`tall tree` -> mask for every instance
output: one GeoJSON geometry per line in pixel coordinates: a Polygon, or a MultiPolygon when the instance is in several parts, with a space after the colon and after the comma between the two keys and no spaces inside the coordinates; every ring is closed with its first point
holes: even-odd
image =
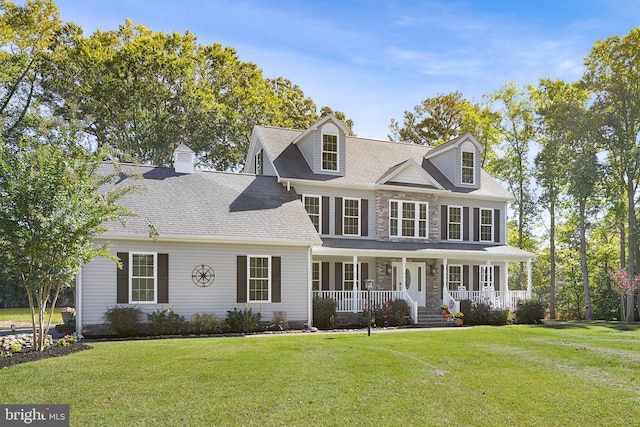
{"type": "MultiPolygon", "coordinates": [[[[535,137],[534,114],[533,106],[528,94],[520,89],[516,83],[512,82],[504,85],[501,90],[491,95],[489,99],[500,106],[502,113],[502,119],[500,128],[502,140],[501,149],[503,156],[495,162],[494,169],[496,176],[506,182],[509,188],[516,198],[513,207],[517,213],[517,236],[516,247],[526,249],[525,244],[528,239],[536,212],[531,180],[532,174],[529,165],[529,158],[530,146],[535,137]]],[[[518,281],[521,287],[524,280],[524,264],[520,263],[518,281]]]]}
{"type": "MultiPolygon", "coordinates": [[[[639,270],[637,253],[639,249],[637,220],[638,186],[640,178],[640,146],[638,142],[640,131],[640,27],[631,30],[629,34],[624,36],[615,36],[596,42],[585,62],[587,69],[583,79],[588,88],[596,95],[594,109],[598,114],[602,123],[601,133],[608,155],[608,164],[616,171],[619,187],[625,192],[619,195],[621,199],[626,199],[627,221],[627,268],[629,280],[635,276],[639,270]]],[[[627,311],[628,320],[633,320],[632,304],[627,311]]]]}
{"type": "Polygon", "coordinates": [[[61,289],[72,282],[82,266],[97,256],[104,256],[117,260],[108,252],[107,245],[96,246],[94,238],[105,230],[105,222],[115,220],[120,220],[131,214],[117,203],[118,199],[129,190],[97,191],[107,182],[116,176],[99,176],[96,172],[106,153],[102,150],[92,154],[78,144],[70,130],[62,128],[45,134],[37,134],[28,143],[23,139],[18,147],[10,147],[2,142],[0,146],[0,272],[3,278],[10,280],[26,291],[32,315],[33,341],[37,350],[44,350],[54,308],[61,289]],[[47,310],[51,314],[46,318],[47,310]]]}

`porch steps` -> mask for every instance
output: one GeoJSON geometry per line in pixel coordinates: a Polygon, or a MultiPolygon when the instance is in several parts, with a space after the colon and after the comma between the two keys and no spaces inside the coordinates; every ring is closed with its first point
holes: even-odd
{"type": "Polygon", "coordinates": [[[448,327],[453,326],[453,322],[447,321],[440,312],[427,311],[424,307],[418,307],[418,323],[414,326],[421,327],[448,327]]]}

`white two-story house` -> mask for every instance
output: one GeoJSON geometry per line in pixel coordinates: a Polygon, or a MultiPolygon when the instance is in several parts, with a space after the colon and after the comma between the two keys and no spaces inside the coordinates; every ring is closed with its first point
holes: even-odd
{"type": "Polygon", "coordinates": [[[480,167],[482,145],[469,133],[436,147],[406,144],[348,136],[346,127],[331,114],[304,131],[257,126],[254,131],[244,169],[245,173],[275,176],[278,182],[297,193],[323,243],[312,247],[311,281],[313,294],[337,299],[339,311],[362,311],[367,280],[372,280],[375,302],[398,298],[406,298],[414,310],[414,320],[419,306],[435,312],[444,301],[456,311],[460,300],[469,299],[496,307],[513,308],[518,300],[531,294],[531,265],[534,255],[506,244],[507,204],[513,197],[480,167]],[[527,290],[509,291],[508,270],[511,262],[526,262],[529,270],[527,290]]]}
{"type": "MultiPolygon", "coordinates": [[[[326,116],[305,131],[259,126],[254,129],[243,173],[204,172],[195,168],[196,154],[182,143],[175,150],[173,167],[122,165],[139,178],[123,174],[112,184],[112,188],[134,185],[142,190],[128,193],[120,202],[136,214],[123,225],[112,223],[96,243],[109,243],[112,255],[120,258],[122,269],[109,258],[98,258],[84,266],[76,281],[77,330],[88,336],[103,327],[105,310],[115,306],[136,306],[147,312],[170,307],[187,318],[196,313],[214,313],[222,318],[235,307],[246,305],[260,311],[267,322],[284,314],[291,323],[311,325],[314,295],[336,299],[338,312],[355,313],[363,311],[367,284],[372,287],[373,304],[400,298],[409,301],[415,323],[419,309],[435,312],[444,301],[453,313],[461,300],[468,299],[504,308],[514,307],[517,300],[530,295],[532,254],[506,245],[507,204],[513,197],[480,168],[481,145],[469,133],[435,148],[348,136],[346,127],[333,115],[326,116]],[[528,290],[509,290],[508,267],[513,262],[526,262],[529,267],[528,290]],[[156,238],[149,238],[150,226],[156,238]]],[[[101,173],[114,172],[113,165],[104,164],[101,173]]]]}

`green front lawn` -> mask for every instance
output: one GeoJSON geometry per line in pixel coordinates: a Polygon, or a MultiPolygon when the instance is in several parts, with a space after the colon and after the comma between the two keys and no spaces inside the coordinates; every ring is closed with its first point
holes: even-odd
{"type": "Polygon", "coordinates": [[[605,426],[637,425],[640,414],[640,331],[621,331],[610,327],[575,324],[555,328],[522,326],[458,328],[437,331],[373,332],[370,338],[363,332],[347,334],[327,333],[231,338],[198,338],[94,343],[94,349],[59,358],[47,359],[2,370],[1,403],[67,403],[71,405],[71,425],[192,425],[432,425],[605,426]]]}
{"type": "MultiPolygon", "coordinates": [[[[20,327],[22,326],[31,327],[31,312],[29,308],[0,308],[0,329],[8,329],[12,323],[20,327]]],[[[54,325],[63,323],[61,314],[59,308],[56,308],[53,317],[51,324],[52,326],[54,325]]],[[[36,310],[36,323],[38,314],[36,310]]],[[[46,320],[48,320],[48,310],[46,320]]]]}

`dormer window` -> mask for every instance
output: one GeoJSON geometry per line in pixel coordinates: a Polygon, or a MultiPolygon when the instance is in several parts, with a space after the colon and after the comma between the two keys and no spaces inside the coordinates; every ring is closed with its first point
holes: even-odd
{"type": "Polygon", "coordinates": [[[475,184],[475,152],[463,151],[462,154],[462,184],[475,184]]]}
{"type": "Polygon", "coordinates": [[[338,171],[338,136],[331,134],[322,134],[322,170],[329,171],[338,171]]]}
{"type": "Polygon", "coordinates": [[[255,174],[258,175],[262,175],[263,173],[263,150],[259,150],[254,159],[255,163],[255,174]]]}

